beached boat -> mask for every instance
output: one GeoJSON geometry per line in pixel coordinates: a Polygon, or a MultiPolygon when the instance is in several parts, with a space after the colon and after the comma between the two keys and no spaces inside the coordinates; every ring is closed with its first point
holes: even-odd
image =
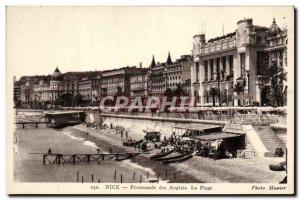
{"type": "Polygon", "coordinates": [[[139,145],[143,140],[138,140],[140,141],[123,141],[123,146],[127,146],[131,147],[139,145]]]}
{"type": "Polygon", "coordinates": [[[163,157],[155,159],[153,160],[158,161],[165,161],[169,160],[176,159],[184,157],[184,154],[179,154],[181,155],[178,155],[170,157],[163,157]]]}
{"type": "Polygon", "coordinates": [[[149,158],[151,159],[155,159],[159,158],[164,157],[174,152],[174,150],[170,150],[166,152],[161,153],[163,152],[154,155],[149,158]]]}
{"type": "Polygon", "coordinates": [[[185,161],[193,157],[193,155],[191,154],[187,155],[184,155],[183,157],[167,160],[163,161],[163,164],[177,163],[185,161]]]}

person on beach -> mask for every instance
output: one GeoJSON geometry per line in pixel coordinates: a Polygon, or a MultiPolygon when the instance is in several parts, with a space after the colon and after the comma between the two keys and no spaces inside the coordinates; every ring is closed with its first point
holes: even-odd
{"type": "Polygon", "coordinates": [[[128,139],[128,132],[126,130],[125,135],[126,139],[128,139]]]}
{"type": "Polygon", "coordinates": [[[97,148],[97,153],[99,154],[101,151],[100,147],[97,148]]]}
{"type": "Polygon", "coordinates": [[[109,148],[109,152],[112,153],[112,148],[109,148]]]}
{"type": "Polygon", "coordinates": [[[48,149],[48,154],[51,154],[52,152],[51,148],[48,149]]]}

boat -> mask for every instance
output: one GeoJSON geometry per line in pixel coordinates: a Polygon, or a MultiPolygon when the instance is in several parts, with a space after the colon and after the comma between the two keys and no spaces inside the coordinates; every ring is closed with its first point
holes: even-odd
{"type": "Polygon", "coordinates": [[[123,146],[127,146],[132,147],[140,144],[143,140],[139,140],[137,141],[123,141],[123,146]]]}
{"type": "Polygon", "coordinates": [[[170,150],[166,152],[162,152],[154,155],[149,158],[151,159],[155,159],[159,158],[164,157],[174,152],[174,150],[170,150]]]}
{"type": "Polygon", "coordinates": [[[193,155],[191,154],[187,154],[189,155],[184,155],[183,157],[172,159],[163,161],[163,164],[166,164],[164,165],[172,163],[177,163],[182,162],[189,159],[193,157],[193,155]]]}
{"type": "Polygon", "coordinates": [[[166,157],[168,158],[163,157],[155,159],[153,160],[158,161],[165,161],[173,159],[177,159],[183,157],[184,155],[185,154],[181,154],[179,155],[174,156],[170,157],[166,157]]]}

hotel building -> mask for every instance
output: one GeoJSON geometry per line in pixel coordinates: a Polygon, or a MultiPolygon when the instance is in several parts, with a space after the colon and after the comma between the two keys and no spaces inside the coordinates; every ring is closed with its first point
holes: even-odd
{"type": "MultiPolygon", "coordinates": [[[[287,30],[279,28],[274,18],[270,28],[253,25],[253,19],[243,19],[237,22],[237,29],[229,34],[214,38],[206,41],[205,34],[195,35],[193,45],[193,58],[194,64],[191,69],[192,95],[196,97],[196,105],[201,106],[211,106],[215,101],[215,105],[232,106],[243,105],[265,105],[267,100],[266,93],[269,84],[265,77],[266,68],[272,64],[272,62],[276,62],[281,69],[286,72],[287,60],[287,30]],[[243,82],[244,87],[243,94],[239,92],[234,91],[234,85],[238,82],[243,82]]],[[[283,87],[286,91],[286,83],[282,82],[283,87]]]]}

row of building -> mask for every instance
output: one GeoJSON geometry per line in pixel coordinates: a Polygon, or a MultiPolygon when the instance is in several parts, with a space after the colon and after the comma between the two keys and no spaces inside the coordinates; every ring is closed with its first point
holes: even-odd
{"type": "Polygon", "coordinates": [[[14,79],[14,98],[15,102],[20,102],[22,107],[27,107],[38,103],[47,104],[54,104],[63,94],[67,94],[74,98],[79,93],[84,103],[90,105],[97,105],[103,96],[108,96],[123,95],[132,98],[139,96],[142,97],[147,97],[148,95],[163,96],[167,88],[176,89],[179,83],[186,96],[190,96],[191,76],[191,66],[193,63],[191,55],[185,55],[181,57],[173,62],[169,53],[167,61],[163,63],[155,62],[154,55],[150,66],[147,68],[143,68],[141,62],[139,67],[122,67],[124,68],[96,72],[92,75],[81,77],[74,77],[64,76],[57,67],[53,73],[49,78],[41,77],[39,81],[33,81],[28,78],[24,85],[14,79]]]}
{"type": "Polygon", "coordinates": [[[89,76],[80,76],[66,77],[57,67],[52,76],[48,80],[41,78],[38,83],[33,83],[29,78],[26,83],[21,84],[15,80],[14,89],[14,98],[16,102],[20,101],[22,105],[30,105],[34,102],[54,103],[62,94],[70,94],[73,96],[80,94],[84,101],[90,103],[98,103],[101,98],[108,95],[113,96],[119,93],[133,98],[137,96],[146,97],[150,95],[155,96],[162,96],[168,88],[174,90],[180,85],[186,96],[193,96],[196,100],[196,105],[201,106],[208,106],[215,105],[219,106],[254,105],[267,105],[271,102],[269,96],[272,85],[275,85],[281,89],[276,93],[282,93],[282,98],[286,99],[287,84],[286,80],[283,76],[287,71],[287,44],[288,40],[286,27],[280,28],[274,18],[270,27],[266,27],[254,25],[252,19],[243,19],[237,22],[237,29],[230,33],[206,41],[205,34],[194,35],[193,49],[191,55],[184,55],[173,62],[169,53],[165,63],[156,62],[154,56],[151,63],[148,68],[143,68],[141,63],[139,67],[125,67],[117,69],[96,72],[89,76]],[[276,75],[281,76],[278,80],[272,81],[266,78],[268,75],[270,67],[276,65],[279,70],[276,75]],[[241,81],[244,87],[242,93],[236,90],[235,85],[241,81]]]}

